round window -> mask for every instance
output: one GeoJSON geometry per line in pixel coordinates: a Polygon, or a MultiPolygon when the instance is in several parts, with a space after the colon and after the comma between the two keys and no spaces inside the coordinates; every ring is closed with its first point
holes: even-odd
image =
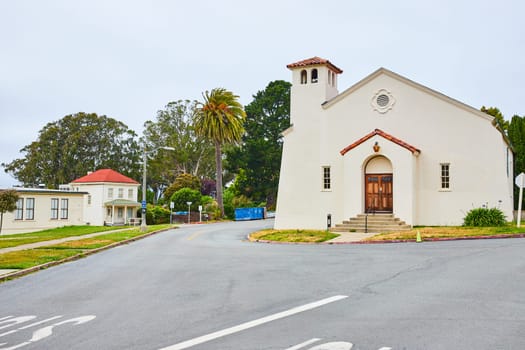
{"type": "Polygon", "coordinates": [[[389,105],[390,100],[388,96],[389,95],[384,94],[380,94],[377,98],[376,102],[379,107],[385,107],[389,105]]]}

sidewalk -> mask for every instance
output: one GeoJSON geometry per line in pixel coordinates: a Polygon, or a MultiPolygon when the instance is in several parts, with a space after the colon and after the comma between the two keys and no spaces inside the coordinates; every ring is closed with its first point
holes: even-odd
{"type": "Polygon", "coordinates": [[[0,249],[0,254],[6,253],[14,251],[18,251],[32,249],[37,248],[54,245],[70,241],[79,240],[98,236],[122,231],[131,229],[129,227],[128,228],[106,231],[89,234],[78,236],[72,236],[59,239],[51,240],[44,241],[21,245],[13,247],[3,248],[0,249]]]}
{"type": "Polygon", "coordinates": [[[340,235],[340,236],[330,240],[329,240],[323,243],[329,243],[327,244],[336,243],[349,243],[358,242],[378,234],[379,233],[375,233],[367,232],[369,233],[347,232],[334,232],[336,233],[340,235]]]}

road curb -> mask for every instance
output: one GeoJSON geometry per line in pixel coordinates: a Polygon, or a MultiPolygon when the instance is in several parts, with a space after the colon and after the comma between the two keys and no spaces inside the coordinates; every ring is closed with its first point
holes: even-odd
{"type": "MultiPolygon", "coordinates": [[[[330,241],[315,243],[317,242],[291,242],[273,241],[257,239],[252,238],[250,233],[247,238],[250,242],[257,243],[276,244],[299,245],[347,245],[351,244],[354,245],[377,244],[409,243],[416,243],[416,240],[417,239],[401,240],[394,240],[372,241],[336,242],[328,242],[330,241]]],[[[484,236],[469,236],[465,237],[443,238],[427,238],[417,243],[430,242],[453,241],[472,240],[497,239],[520,238],[525,238],[525,233],[520,234],[508,234],[484,236]]]]}
{"type": "Polygon", "coordinates": [[[126,244],[163,232],[174,229],[177,229],[177,227],[173,227],[151,232],[144,235],[135,237],[125,240],[113,243],[109,245],[102,247],[89,250],[70,257],[55,261],[35,266],[25,269],[20,270],[0,276],[0,282],[4,282],[11,279],[24,276],[40,270],[43,270],[48,268],[54,266],[64,263],[77,260],[97,253],[106,250],[122,245],[126,244]]]}

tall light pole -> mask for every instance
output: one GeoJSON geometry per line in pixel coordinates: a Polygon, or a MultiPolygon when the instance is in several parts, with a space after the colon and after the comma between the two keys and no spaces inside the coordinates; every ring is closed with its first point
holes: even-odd
{"type": "MultiPolygon", "coordinates": [[[[147,229],[146,216],[146,203],[147,181],[147,159],[148,153],[144,145],[143,152],[143,172],[142,195],[142,201],[141,206],[142,204],[141,217],[141,231],[145,233],[147,229]]],[[[172,147],[163,146],[165,147],[160,147],[154,150],[159,150],[161,149],[174,151],[175,149],[172,147]]]]}
{"type": "Polygon", "coordinates": [[[190,216],[191,210],[190,208],[192,203],[193,202],[190,201],[186,202],[188,206],[188,224],[190,224],[190,219],[191,221],[190,216]]]}

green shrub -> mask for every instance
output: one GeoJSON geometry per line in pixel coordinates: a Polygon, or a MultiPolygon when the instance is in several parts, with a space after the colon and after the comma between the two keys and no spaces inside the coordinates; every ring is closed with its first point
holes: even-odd
{"type": "Polygon", "coordinates": [[[158,224],[169,223],[170,221],[170,213],[169,209],[164,208],[160,206],[156,206],[149,204],[147,206],[147,211],[146,215],[147,221],[146,221],[148,225],[153,225],[158,224]]]}
{"type": "Polygon", "coordinates": [[[506,222],[504,213],[498,208],[476,208],[469,211],[465,217],[463,225],[466,226],[484,227],[505,226],[506,222]]]}
{"type": "Polygon", "coordinates": [[[174,211],[187,211],[188,207],[187,202],[192,202],[191,206],[191,210],[194,211],[198,210],[198,206],[201,205],[201,196],[200,191],[187,188],[182,188],[176,192],[172,195],[171,200],[174,204],[174,211]]]}

